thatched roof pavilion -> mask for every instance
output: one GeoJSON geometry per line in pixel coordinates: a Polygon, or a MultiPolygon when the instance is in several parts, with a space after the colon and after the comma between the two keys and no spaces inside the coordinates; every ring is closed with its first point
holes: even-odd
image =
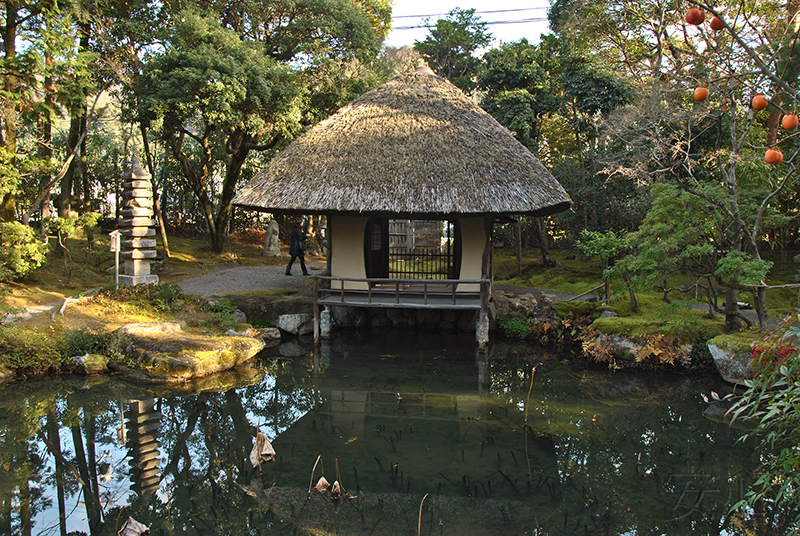
{"type": "Polygon", "coordinates": [[[452,84],[428,71],[400,75],[355,100],[301,136],[275,158],[236,195],[233,203],[246,208],[269,212],[378,214],[451,215],[525,214],[548,215],[568,209],[570,201],[566,192],[547,169],[511,133],[452,84]]]}
{"type": "Polygon", "coordinates": [[[482,349],[488,340],[488,307],[492,280],[493,223],[498,216],[523,215],[543,216],[568,209],[569,196],[553,176],[511,133],[452,84],[429,71],[400,75],[350,103],[294,141],[250,181],[232,201],[240,207],[271,212],[327,215],[328,275],[315,277],[315,338],[320,337],[320,307],[389,308],[451,310],[468,315],[475,321],[477,339],[482,349]]]}

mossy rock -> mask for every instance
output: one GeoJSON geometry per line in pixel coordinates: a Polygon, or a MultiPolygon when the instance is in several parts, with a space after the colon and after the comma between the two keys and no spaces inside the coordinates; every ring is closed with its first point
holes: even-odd
{"type": "Polygon", "coordinates": [[[252,358],[265,346],[264,341],[258,338],[238,336],[212,336],[208,334],[185,332],[179,322],[146,322],[123,326],[112,333],[109,348],[111,359],[109,367],[145,381],[164,383],[183,381],[230,369],[252,358]]]}
{"type": "Polygon", "coordinates": [[[753,332],[720,335],[708,341],[708,347],[720,376],[726,381],[735,384],[743,384],[747,379],[752,379],[755,371],[751,366],[752,357],[752,343],[760,338],[753,332]]]}

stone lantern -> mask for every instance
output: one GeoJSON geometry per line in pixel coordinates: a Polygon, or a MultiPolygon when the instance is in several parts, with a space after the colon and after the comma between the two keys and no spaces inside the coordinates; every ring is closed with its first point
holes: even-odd
{"type": "Polygon", "coordinates": [[[131,168],[122,173],[122,204],[123,208],[119,222],[119,229],[121,237],[121,257],[124,261],[124,273],[119,276],[119,284],[127,286],[158,283],[159,277],[150,273],[150,259],[156,258],[155,222],[153,218],[153,194],[150,174],[141,167],[138,157],[134,157],[131,168]]]}

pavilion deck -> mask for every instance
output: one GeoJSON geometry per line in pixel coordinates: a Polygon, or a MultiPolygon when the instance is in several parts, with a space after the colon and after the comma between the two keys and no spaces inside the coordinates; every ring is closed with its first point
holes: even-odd
{"type": "Polygon", "coordinates": [[[314,286],[315,338],[318,338],[319,316],[320,306],[334,306],[422,309],[448,310],[447,309],[480,311],[481,319],[486,317],[491,286],[490,279],[428,279],[424,280],[413,279],[353,278],[322,276],[314,276],[314,286]],[[478,290],[463,290],[464,286],[471,287],[477,286],[478,290]],[[364,288],[345,288],[359,285],[364,288]]]}

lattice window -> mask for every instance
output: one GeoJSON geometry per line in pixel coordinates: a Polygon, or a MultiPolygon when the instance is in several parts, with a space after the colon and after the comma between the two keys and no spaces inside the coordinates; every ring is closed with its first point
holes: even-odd
{"type": "Polygon", "coordinates": [[[458,277],[459,268],[456,253],[456,229],[454,224],[447,220],[389,220],[389,277],[404,279],[453,279],[458,277]]]}

